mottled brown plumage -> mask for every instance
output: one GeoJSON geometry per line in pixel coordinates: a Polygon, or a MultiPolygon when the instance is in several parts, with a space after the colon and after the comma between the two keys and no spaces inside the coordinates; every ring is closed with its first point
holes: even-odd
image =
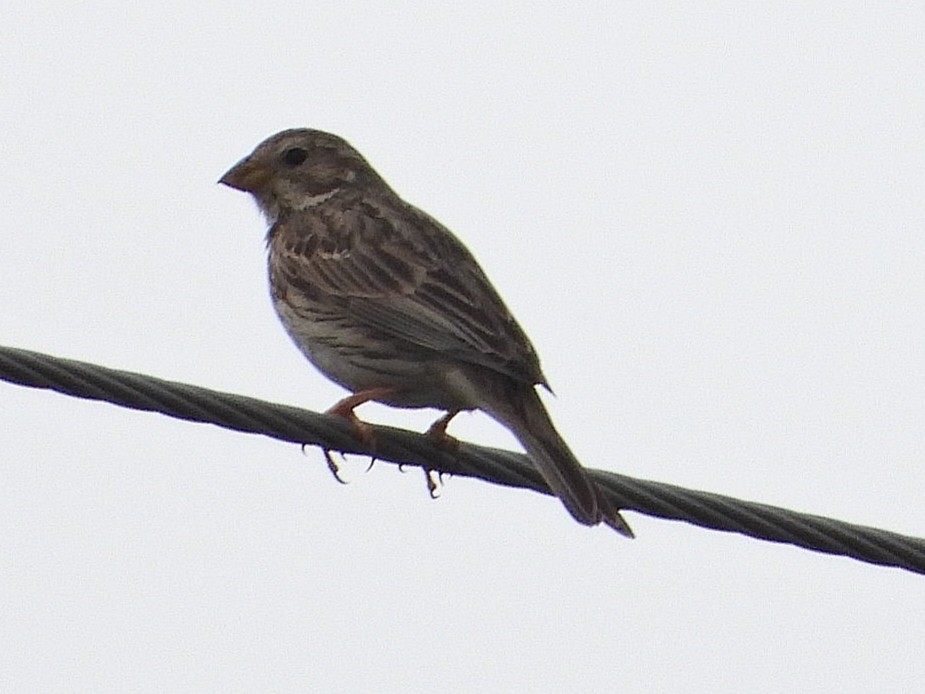
{"type": "Polygon", "coordinates": [[[535,350],[471,254],[446,227],[399,197],[355,149],[339,137],[316,130],[295,129],[273,135],[224,175],[220,182],[253,195],[270,224],[267,236],[270,285],[275,308],[297,346],[325,375],[357,395],[337,413],[351,417],[354,404],[371,398],[397,407],[433,407],[451,412],[479,408],[509,428],[518,438],[544,478],[577,520],[588,525],[603,521],[627,536],[632,532],[617,511],[610,509],[554,428],[534,388],[546,384],[535,350]]]}

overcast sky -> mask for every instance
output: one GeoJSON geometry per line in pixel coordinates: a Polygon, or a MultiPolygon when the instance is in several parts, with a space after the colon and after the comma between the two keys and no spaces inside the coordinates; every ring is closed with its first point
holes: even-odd
{"type": "MultiPolygon", "coordinates": [[[[284,3],[196,6],[167,0],[153,4],[5,2],[0,9],[0,343],[320,410],[343,396],[294,349],[272,311],[266,290],[263,222],[249,198],[214,181],[264,137],[286,127],[313,126],[346,136],[404,197],[447,224],[473,251],[534,342],[558,397],[546,399],[560,431],[586,465],[925,536],[925,11],[856,3],[742,4],[585,3],[557,11],[528,3],[284,3]]],[[[420,472],[349,458],[346,488],[332,480],[318,451],[0,382],[0,691],[188,692],[405,691],[834,692],[911,691],[925,679],[925,583],[922,576],[627,513],[638,540],[576,525],[555,499],[455,477],[432,502],[420,472]]],[[[459,416],[451,431],[462,440],[515,447],[508,433],[479,414],[459,416]]],[[[368,406],[359,411],[368,419],[423,431],[436,414],[368,406]]]]}

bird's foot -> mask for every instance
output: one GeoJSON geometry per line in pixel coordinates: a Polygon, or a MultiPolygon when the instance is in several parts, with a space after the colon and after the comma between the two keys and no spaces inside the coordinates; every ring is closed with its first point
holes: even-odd
{"type": "Polygon", "coordinates": [[[368,448],[374,448],[375,438],[373,427],[357,417],[353,410],[357,407],[369,401],[386,397],[394,392],[394,388],[384,387],[378,387],[357,392],[341,400],[327,410],[325,414],[332,414],[348,420],[353,428],[355,436],[368,448]]]}
{"type": "Polygon", "coordinates": [[[432,438],[436,444],[443,448],[450,450],[454,452],[458,451],[460,444],[459,440],[447,433],[447,428],[451,420],[458,414],[459,410],[455,410],[449,412],[432,424],[427,431],[426,435],[432,438]]]}
{"type": "MultiPolygon", "coordinates": [[[[347,420],[353,429],[355,437],[367,448],[371,450],[375,448],[375,434],[372,426],[358,418],[353,410],[360,405],[371,400],[387,396],[393,392],[392,388],[380,387],[357,392],[341,400],[325,412],[347,420]]],[[[333,457],[330,449],[322,449],[329,469],[337,481],[343,484],[348,484],[340,475],[340,469],[333,457]]]]}
{"type": "MultiPolygon", "coordinates": [[[[338,482],[345,485],[349,483],[340,476],[340,469],[339,467],[333,458],[331,450],[326,448],[321,448],[322,451],[327,463],[327,467],[338,482]]],[[[309,444],[304,443],[300,445],[303,455],[304,455],[309,444]]]]}
{"type": "Polygon", "coordinates": [[[443,485],[442,472],[434,470],[428,468],[424,468],[425,476],[429,494],[432,499],[436,499],[440,497],[439,490],[443,485]]]}

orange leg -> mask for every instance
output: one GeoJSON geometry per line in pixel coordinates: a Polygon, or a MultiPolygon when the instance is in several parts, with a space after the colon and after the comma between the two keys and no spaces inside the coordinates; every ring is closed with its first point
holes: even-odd
{"type": "Polygon", "coordinates": [[[450,411],[431,425],[426,433],[435,440],[440,445],[456,451],[459,447],[459,441],[447,433],[447,428],[450,422],[459,412],[459,410],[450,411]]]}
{"type": "Polygon", "coordinates": [[[352,410],[365,403],[388,395],[394,392],[394,388],[384,387],[378,387],[357,392],[341,400],[325,412],[339,416],[348,420],[354,428],[357,438],[368,446],[372,447],[374,440],[374,434],[370,425],[360,420],[352,410]]]}
{"type": "MultiPolygon", "coordinates": [[[[432,424],[425,434],[433,439],[437,445],[455,452],[459,447],[459,440],[447,433],[447,428],[450,422],[459,412],[458,410],[448,412],[442,417],[432,424]]],[[[429,493],[432,498],[437,498],[439,486],[442,484],[442,472],[432,470],[425,468],[425,474],[429,493]]]]}
{"type": "MultiPolygon", "coordinates": [[[[347,419],[351,424],[358,439],[365,445],[370,448],[374,447],[375,439],[372,427],[358,418],[353,409],[367,402],[386,396],[394,392],[394,388],[384,387],[378,387],[357,392],[341,400],[326,411],[327,414],[332,414],[347,419]]],[[[339,468],[333,459],[330,449],[323,450],[329,469],[339,482],[346,483],[339,475],[339,468]]]]}

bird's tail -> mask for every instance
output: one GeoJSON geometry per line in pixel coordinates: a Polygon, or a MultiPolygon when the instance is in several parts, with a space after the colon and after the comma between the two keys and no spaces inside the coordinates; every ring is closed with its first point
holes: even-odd
{"type": "Polygon", "coordinates": [[[634,533],[623,517],[604,497],[556,430],[537,393],[532,387],[524,390],[522,397],[515,399],[516,405],[488,409],[489,414],[512,431],[525,449],[527,454],[551,489],[560,499],[574,518],[579,522],[588,525],[594,525],[603,522],[624,536],[634,537],[634,533]]]}

